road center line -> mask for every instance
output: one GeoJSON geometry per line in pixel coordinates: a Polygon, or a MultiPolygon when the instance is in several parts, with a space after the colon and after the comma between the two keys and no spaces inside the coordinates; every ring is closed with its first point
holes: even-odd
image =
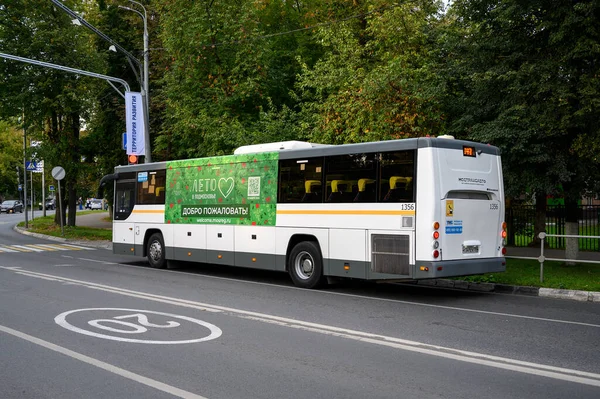
{"type": "Polygon", "coordinates": [[[578,370],[557,367],[468,351],[434,345],[387,336],[316,323],[309,322],[245,310],[157,295],[57,276],[30,271],[21,270],[14,271],[20,274],[43,279],[54,279],[108,292],[185,307],[214,312],[222,312],[229,315],[282,326],[292,328],[302,329],[307,331],[364,342],[461,361],[556,379],[600,387],[600,374],[586,372],[578,370]]]}
{"type": "Polygon", "coordinates": [[[207,398],[149,378],[129,371],[110,364],[79,353],[27,334],[4,326],[0,325],[0,330],[6,333],[35,344],[91,365],[109,372],[172,395],[177,397],[195,399],[207,399],[207,398]]]}

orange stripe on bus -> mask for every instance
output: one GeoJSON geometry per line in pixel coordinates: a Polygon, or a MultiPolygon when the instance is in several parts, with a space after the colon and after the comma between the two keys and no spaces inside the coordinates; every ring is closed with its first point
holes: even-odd
{"type": "Polygon", "coordinates": [[[311,214],[318,215],[414,215],[416,211],[402,210],[278,210],[276,214],[301,215],[307,215],[311,214]]]}
{"type": "Polygon", "coordinates": [[[164,213],[164,210],[133,210],[132,213],[146,213],[151,214],[164,213]]]}

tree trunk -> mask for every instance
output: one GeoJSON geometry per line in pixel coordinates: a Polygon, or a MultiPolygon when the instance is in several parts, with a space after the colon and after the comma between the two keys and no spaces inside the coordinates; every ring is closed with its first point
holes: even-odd
{"type": "Polygon", "coordinates": [[[537,247],[540,246],[541,241],[539,238],[539,233],[546,231],[546,193],[535,193],[535,202],[536,200],[535,209],[534,232],[533,242],[529,245],[537,247]]]}
{"type": "Polygon", "coordinates": [[[58,182],[57,180],[57,185],[60,184],[60,196],[57,188],[56,195],[56,202],[55,200],[56,210],[54,220],[54,222],[57,226],[61,226],[61,218],[62,216],[62,226],[66,225],[66,217],[65,219],[66,214],[65,212],[66,208],[65,195],[65,191],[64,180],[58,182]],[[62,203],[62,209],[61,205],[62,203]]]}
{"type": "MultiPolygon", "coordinates": [[[[80,129],[80,117],[78,112],[74,112],[69,115],[71,132],[70,148],[71,152],[71,161],[72,165],[76,165],[81,162],[79,145],[80,129]]],[[[78,197],[76,194],[77,182],[77,173],[73,173],[68,178],[67,188],[68,186],[68,206],[69,210],[68,215],[68,225],[75,227],[76,223],[77,201],[78,197]]]]}
{"type": "MultiPolygon", "coordinates": [[[[565,199],[565,209],[566,213],[565,224],[565,235],[579,235],[578,210],[577,202],[573,200],[565,199]]],[[[566,238],[565,243],[565,249],[566,247],[565,255],[566,259],[577,259],[579,250],[579,238],[566,238]]],[[[566,266],[574,266],[576,262],[566,262],[566,266]]]]}

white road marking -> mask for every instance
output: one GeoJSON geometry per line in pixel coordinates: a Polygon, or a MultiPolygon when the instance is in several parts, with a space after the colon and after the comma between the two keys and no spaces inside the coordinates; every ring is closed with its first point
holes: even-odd
{"type": "MultiPolygon", "coordinates": [[[[497,316],[515,318],[532,320],[563,324],[584,326],[589,327],[600,328],[600,324],[595,324],[565,320],[538,317],[499,312],[488,311],[482,310],[440,305],[409,301],[376,297],[361,295],[320,290],[313,292],[317,295],[323,294],[324,295],[341,296],[360,299],[365,299],[373,301],[378,301],[396,303],[426,307],[466,312],[492,315],[497,316]]],[[[168,273],[185,274],[193,276],[201,276],[205,278],[227,281],[239,282],[249,284],[280,288],[284,289],[305,291],[307,289],[290,286],[244,280],[232,278],[215,276],[164,269],[160,270],[154,269],[153,272],[162,273],[168,273]]],[[[124,264],[118,264],[121,267],[141,268],[139,266],[124,264]]]]}
{"type": "Polygon", "coordinates": [[[72,248],[76,250],[94,250],[95,248],[88,247],[71,244],[56,244],[58,245],[69,248],[72,248]]]}
{"type": "Polygon", "coordinates": [[[66,251],[71,250],[56,244],[36,244],[38,247],[47,248],[59,251],[66,251]]]}
{"type": "Polygon", "coordinates": [[[0,330],[6,333],[43,347],[96,367],[139,383],[169,394],[177,397],[193,399],[207,399],[207,398],[158,381],[154,380],[107,363],[46,341],[16,330],[0,325],[0,330]]]}
{"type": "Polygon", "coordinates": [[[135,291],[84,281],[55,276],[29,271],[25,272],[21,270],[18,274],[28,274],[32,277],[39,277],[46,278],[51,277],[108,292],[191,308],[216,311],[235,316],[297,329],[333,336],[409,351],[502,369],[588,385],[600,387],[600,374],[571,369],[557,367],[496,356],[434,345],[371,333],[293,319],[255,312],[169,297],[135,291]]]}
{"type": "MultiPolygon", "coordinates": [[[[68,311],[60,314],[55,317],[55,322],[62,327],[71,331],[98,338],[124,342],[165,345],[174,344],[184,344],[204,342],[218,338],[222,335],[222,330],[218,327],[210,323],[200,320],[185,316],[146,310],[115,308],[88,308],[68,311]],[[175,341],[164,341],[127,338],[97,333],[97,332],[86,330],[70,324],[66,319],[68,315],[81,312],[106,311],[108,310],[137,312],[137,314],[127,316],[136,316],[140,325],[120,320],[102,319],[97,319],[87,322],[94,327],[100,328],[109,331],[118,332],[127,334],[142,333],[148,330],[144,327],[163,328],[170,328],[179,326],[178,322],[171,322],[166,326],[159,326],[147,322],[147,318],[145,314],[154,314],[187,321],[193,324],[199,325],[209,330],[211,333],[204,337],[192,339],[175,341]],[[108,327],[102,324],[107,322],[128,326],[134,329],[130,331],[108,327]]],[[[122,319],[127,317],[119,316],[114,319],[122,319]]]]}
{"type": "Polygon", "coordinates": [[[11,245],[11,248],[17,249],[17,250],[21,249],[29,251],[38,252],[44,252],[44,250],[43,250],[29,246],[23,245],[11,245]]]}
{"type": "Polygon", "coordinates": [[[74,259],[82,260],[88,262],[100,263],[105,264],[117,265],[118,263],[111,262],[98,260],[93,259],[81,258],[76,258],[74,259]]]}

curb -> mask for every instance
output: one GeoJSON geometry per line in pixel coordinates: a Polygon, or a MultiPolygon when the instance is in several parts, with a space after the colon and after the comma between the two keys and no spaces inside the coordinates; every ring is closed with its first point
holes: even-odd
{"type": "Polygon", "coordinates": [[[506,294],[513,294],[544,297],[558,299],[562,299],[573,300],[583,302],[591,302],[600,303],[600,292],[557,289],[526,286],[515,286],[506,284],[486,283],[476,283],[459,280],[435,279],[429,280],[418,280],[417,285],[433,287],[448,288],[463,290],[482,292],[490,292],[506,294]]]}
{"type": "Polygon", "coordinates": [[[61,242],[68,243],[102,249],[107,249],[112,250],[112,242],[108,241],[94,241],[74,240],[61,237],[52,236],[36,233],[30,232],[26,230],[15,225],[13,228],[14,231],[24,235],[26,235],[42,239],[61,242]]]}

